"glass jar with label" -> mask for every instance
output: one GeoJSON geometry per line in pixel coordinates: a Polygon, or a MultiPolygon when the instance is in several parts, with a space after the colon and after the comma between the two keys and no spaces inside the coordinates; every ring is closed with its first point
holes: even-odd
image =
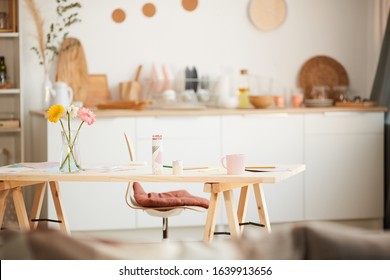
{"type": "Polygon", "coordinates": [[[0,56],[0,84],[5,84],[7,80],[7,69],[5,64],[5,60],[4,56],[0,56]]]}
{"type": "Polygon", "coordinates": [[[5,12],[0,12],[0,29],[7,29],[7,13],[5,12]]]}
{"type": "Polygon", "coordinates": [[[313,99],[322,100],[329,99],[329,97],[330,87],[325,85],[315,85],[317,86],[313,86],[311,92],[310,96],[312,100],[313,99]]]}

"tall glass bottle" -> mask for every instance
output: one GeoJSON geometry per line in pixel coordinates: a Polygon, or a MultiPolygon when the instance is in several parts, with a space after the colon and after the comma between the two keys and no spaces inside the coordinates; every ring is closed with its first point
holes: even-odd
{"type": "Polygon", "coordinates": [[[242,69],[241,71],[240,69],[240,74],[238,82],[238,99],[239,101],[238,108],[243,109],[250,108],[252,107],[249,100],[249,95],[250,91],[249,84],[249,77],[248,72],[246,69],[242,69]]]}
{"type": "Polygon", "coordinates": [[[5,64],[5,60],[4,56],[0,56],[0,84],[5,84],[7,80],[7,69],[5,64]]]}

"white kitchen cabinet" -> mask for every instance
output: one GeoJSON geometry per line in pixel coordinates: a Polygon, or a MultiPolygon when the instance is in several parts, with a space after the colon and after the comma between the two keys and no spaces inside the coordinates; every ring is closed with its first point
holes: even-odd
{"type": "Polygon", "coordinates": [[[336,220],[359,219],[379,219],[383,218],[384,200],[384,185],[383,181],[384,175],[383,165],[384,161],[384,114],[379,112],[364,113],[360,112],[331,112],[327,113],[305,115],[305,135],[304,139],[305,147],[304,151],[306,168],[305,175],[305,220],[336,220]]]}
{"type": "MultiPolygon", "coordinates": [[[[246,165],[270,165],[303,163],[303,114],[298,114],[277,113],[272,114],[229,116],[222,116],[222,151],[224,155],[234,153],[241,153],[246,155],[246,165]]],[[[281,183],[264,185],[265,194],[269,217],[271,222],[282,222],[303,220],[304,216],[303,200],[304,194],[303,178],[306,173],[301,173],[281,183]]],[[[253,193],[251,193],[247,210],[247,221],[259,222],[258,214],[253,193]]],[[[240,194],[235,193],[236,197],[240,194]]]]}
{"type": "MultiPolygon", "coordinates": [[[[162,134],[163,138],[163,162],[167,165],[172,165],[172,160],[183,160],[184,165],[198,166],[219,165],[221,151],[220,116],[188,116],[172,117],[153,116],[137,118],[136,146],[137,160],[146,161],[151,165],[152,149],[152,134],[162,134]]],[[[208,198],[209,194],[203,192],[203,184],[191,183],[178,184],[168,183],[143,183],[146,192],[158,192],[179,189],[186,189],[192,194],[208,198]]],[[[170,225],[175,226],[183,226],[204,225],[206,218],[206,213],[202,213],[191,211],[184,211],[178,216],[172,217],[169,221],[170,225]]],[[[161,226],[162,221],[143,212],[138,211],[137,218],[137,226],[142,227],[156,227],[161,226]]],[[[166,169],[165,172],[171,172],[166,169]]]]}

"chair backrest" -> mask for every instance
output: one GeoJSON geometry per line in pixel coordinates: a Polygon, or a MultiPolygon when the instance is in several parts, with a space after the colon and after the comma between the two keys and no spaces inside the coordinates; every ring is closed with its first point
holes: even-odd
{"type": "MultiPolygon", "coordinates": [[[[125,198],[128,205],[130,207],[134,209],[144,209],[144,207],[140,206],[135,200],[133,196],[133,186],[134,182],[129,182],[128,185],[125,198]]],[[[134,146],[131,140],[125,132],[124,134],[125,138],[128,149],[130,160],[131,161],[135,161],[135,153],[134,146]]]]}
{"type": "Polygon", "coordinates": [[[135,157],[135,153],[133,144],[131,140],[127,135],[128,134],[124,133],[125,138],[128,149],[130,160],[130,161],[134,161],[136,160],[135,157]]]}

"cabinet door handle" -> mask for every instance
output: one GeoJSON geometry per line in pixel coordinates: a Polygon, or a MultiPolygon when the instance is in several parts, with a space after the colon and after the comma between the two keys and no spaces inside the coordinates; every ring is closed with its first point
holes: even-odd
{"type": "Polygon", "coordinates": [[[289,114],[287,113],[267,113],[265,114],[248,114],[243,116],[246,118],[259,118],[263,117],[268,118],[285,118],[289,116],[289,114]]]}
{"type": "Polygon", "coordinates": [[[364,113],[360,112],[324,112],[323,115],[327,117],[331,117],[344,116],[354,116],[361,115],[364,113]]]}
{"type": "Polygon", "coordinates": [[[163,120],[172,120],[172,118],[180,118],[181,120],[186,118],[189,119],[198,119],[202,117],[200,116],[192,115],[188,116],[182,115],[155,115],[157,116],[153,116],[153,118],[163,120]]]}

